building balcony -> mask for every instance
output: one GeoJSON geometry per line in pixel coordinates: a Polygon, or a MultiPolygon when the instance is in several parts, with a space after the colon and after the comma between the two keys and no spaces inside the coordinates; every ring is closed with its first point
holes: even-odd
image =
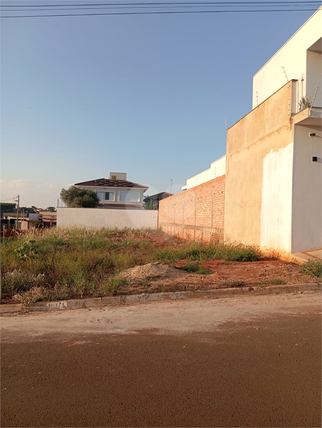
{"type": "Polygon", "coordinates": [[[292,121],[294,125],[313,126],[321,127],[322,123],[322,108],[320,107],[316,107],[312,106],[314,107],[309,107],[299,112],[292,117],[292,121]]]}

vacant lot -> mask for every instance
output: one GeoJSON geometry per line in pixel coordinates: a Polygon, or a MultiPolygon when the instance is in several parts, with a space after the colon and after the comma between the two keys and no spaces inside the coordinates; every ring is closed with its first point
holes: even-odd
{"type": "Polygon", "coordinates": [[[225,244],[213,243],[208,245],[195,242],[186,241],[157,232],[148,230],[89,230],[77,229],[54,229],[3,240],[1,248],[2,302],[21,302],[26,304],[41,300],[56,300],[70,298],[149,292],[195,290],[245,286],[260,287],[277,284],[317,282],[321,280],[321,262],[306,264],[301,268],[296,264],[283,262],[274,257],[268,258],[263,256],[257,247],[238,244],[225,244]],[[135,267],[134,271],[128,270],[135,267]]]}

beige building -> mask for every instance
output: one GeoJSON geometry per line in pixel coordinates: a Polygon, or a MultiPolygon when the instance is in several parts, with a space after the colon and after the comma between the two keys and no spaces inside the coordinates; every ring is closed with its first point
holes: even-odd
{"type": "Polygon", "coordinates": [[[298,113],[293,113],[291,106],[298,81],[289,82],[228,130],[227,141],[227,162],[226,177],[224,239],[259,245],[263,248],[277,250],[287,255],[321,247],[321,172],[322,161],[321,144],[321,108],[307,108],[298,113]]]}
{"type": "MultiPolygon", "coordinates": [[[[253,110],[227,130],[227,151],[226,156],[212,163],[211,168],[187,180],[187,184],[183,188],[186,192],[194,190],[196,202],[206,182],[215,181],[221,175],[224,179],[223,240],[257,245],[266,250],[275,250],[287,258],[296,253],[322,248],[322,199],[322,136],[321,131],[322,115],[322,8],[321,6],[304,25],[291,38],[253,77],[253,110]]],[[[185,213],[184,197],[179,194],[160,204],[160,223],[164,230],[177,222],[179,209],[185,213]]],[[[212,216],[220,201],[214,204],[214,198],[223,189],[219,189],[202,198],[193,211],[196,220],[200,212],[212,216]]],[[[212,240],[212,228],[207,226],[212,240]]],[[[188,223],[186,227],[193,227],[188,223]]]]}
{"type": "Polygon", "coordinates": [[[258,245],[266,249],[274,249],[288,255],[321,247],[322,233],[321,223],[322,139],[321,131],[322,115],[321,93],[322,89],[322,7],[318,10],[295,34],[255,75],[253,81],[253,110],[228,130],[227,138],[225,218],[224,234],[225,240],[239,241],[258,245]]]}

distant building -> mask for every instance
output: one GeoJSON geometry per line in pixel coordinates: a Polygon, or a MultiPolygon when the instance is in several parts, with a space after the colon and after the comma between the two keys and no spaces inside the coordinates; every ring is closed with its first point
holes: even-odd
{"type": "Polygon", "coordinates": [[[99,206],[106,208],[143,209],[144,202],[143,199],[143,194],[148,188],[148,186],[141,185],[127,180],[127,173],[111,172],[109,179],[103,178],[82,182],[76,183],[75,187],[92,190],[96,192],[100,201],[99,206]]]}
{"type": "Polygon", "coordinates": [[[157,194],[149,196],[148,196],[144,198],[144,202],[145,206],[148,206],[151,202],[152,201],[154,208],[154,209],[158,210],[159,208],[159,201],[160,201],[167,198],[171,196],[173,196],[173,194],[166,192],[162,192],[157,194]]]}

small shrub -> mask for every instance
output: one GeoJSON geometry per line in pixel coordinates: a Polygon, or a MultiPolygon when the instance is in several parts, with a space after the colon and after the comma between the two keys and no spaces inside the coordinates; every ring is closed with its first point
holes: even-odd
{"type": "Polygon", "coordinates": [[[272,279],[267,279],[255,284],[255,285],[260,287],[261,286],[266,287],[264,286],[275,285],[280,285],[285,284],[285,281],[279,278],[270,278],[272,279]]]}
{"type": "Polygon", "coordinates": [[[234,288],[239,287],[243,285],[243,281],[239,280],[224,280],[219,282],[219,285],[222,286],[229,288],[234,288]]]}
{"type": "Polygon", "coordinates": [[[139,285],[144,287],[145,288],[151,287],[149,286],[151,285],[150,282],[147,280],[149,279],[146,279],[142,281],[139,285]]]}
{"type": "Polygon", "coordinates": [[[302,98],[299,103],[299,109],[300,111],[306,108],[312,107],[312,102],[311,97],[305,97],[307,96],[303,97],[302,98]]]}
{"type": "Polygon", "coordinates": [[[202,267],[197,263],[190,263],[192,264],[187,264],[180,267],[180,269],[185,270],[183,271],[191,272],[204,275],[207,275],[212,273],[211,271],[206,269],[202,267]]]}
{"type": "Polygon", "coordinates": [[[45,287],[37,287],[37,286],[32,288],[28,291],[16,294],[13,296],[13,300],[24,305],[29,305],[38,301],[41,301],[48,300],[49,296],[49,290],[44,288],[45,287]]]}
{"type": "Polygon", "coordinates": [[[103,288],[104,292],[111,293],[114,295],[116,294],[118,289],[122,286],[127,284],[127,280],[117,275],[115,275],[108,280],[107,283],[103,284],[103,288]]]}
{"type": "Polygon", "coordinates": [[[268,282],[271,284],[276,285],[280,285],[285,284],[285,281],[279,278],[271,278],[273,279],[269,279],[268,282]]]}
{"type": "Polygon", "coordinates": [[[2,281],[1,288],[3,293],[15,293],[23,291],[27,291],[33,287],[40,287],[45,285],[45,279],[46,281],[45,275],[41,274],[35,275],[27,272],[23,272],[19,270],[15,270],[12,272],[8,272],[3,276],[2,281]]]}
{"type": "Polygon", "coordinates": [[[209,275],[212,274],[212,271],[208,269],[206,269],[202,267],[200,267],[197,272],[199,274],[205,275],[209,275]]]}
{"type": "Polygon", "coordinates": [[[66,299],[70,296],[71,292],[70,288],[67,283],[62,283],[64,284],[55,284],[54,288],[52,289],[50,295],[48,296],[50,300],[62,300],[66,299]]]}
{"type": "Polygon", "coordinates": [[[26,261],[27,260],[36,258],[38,254],[38,250],[36,246],[36,241],[34,240],[27,240],[17,247],[14,251],[15,256],[20,260],[26,261]]]}
{"type": "Polygon", "coordinates": [[[314,276],[318,278],[321,278],[322,276],[322,261],[316,261],[310,260],[306,262],[299,266],[299,271],[303,274],[314,276]]]}
{"type": "Polygon", "coordinates": [[[181,269],[188,272],[196,272],[200,269],[199,264],[187,264],[180,267],[180,269],[181,269]]]}

